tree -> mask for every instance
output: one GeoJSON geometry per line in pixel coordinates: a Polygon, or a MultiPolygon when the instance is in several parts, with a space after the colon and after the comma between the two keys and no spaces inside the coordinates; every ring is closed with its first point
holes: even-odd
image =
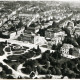
{"type": "Polygon", "coordinates": [[[73,51],[73,49],[71,47],[69,50],[69,54],[72,55],[73,51]]]}
{"type": "Polygon", "coordinates": [[[54,43],[52,46],[52,50],[56,50],[57,47],[54,43]]]}
{"type": "Polygon", "coordinates": [[[12,67],[15,71],[16,69],[16,65],[14,64],[13,63],[12,67]]]}
{"type": "Polygon", "coordinates": [[[71,37],[70,30],[67,28],[62,28],[63,32],[64,30],[66,34],[70,37],[71,37]]]}
{"type": "Polygon", "coordinates": [[[47,29],[39,29],[38,34],[41,34],[39,35],[45,37],[45,30],[47,29]]]}
{"type": "Polygon", "coordinates": [[[7,75],[6,77],[6,74],[4,70],[1,72],[0,73],[1,78],[6,79],[7,75]]]}
{"type": "Polygon", "coordinates": [[[41,69],[41,73],[42,75],[47,74],[47,72],[48,70],[42,67],[41,69]]]}
{"type": "Polygon", "coordinates": [[[51,74],[47,74],[45,77],[47,78],[45,79],[52,79],[52,78],[51,74]]]}
{"type": "Polygon", "coordinates": [[[59,24],[54,21],[53,20],[52,27],[54,27],[55,28],[59,26],[59,24]]]}
{"type": "Polygon", "coordinates": [[[47,60],[49,60],[49,53],[46,53],[46,52],[42,54],[42,59],[47,60]]]}
{"type": "Polygon", "coordinates": [[[80,45],[80,35],[76,40],[79,45],[80,45]]]}
{"type": "Polygon", "coordinates": [[[67,67],[62,69],[62,74],[64,78],[65,75],[66,77],[69,70],[69,68],[67,67]]]}
{"type": "Polygon", "coordinates": [[[18,79],[22,79],[22,77],[20,76],[18,76],[18,79]]]}
{"type": "Polygon", "coordinates": [[[56,46],[57,51],[58,49],[59,51],[62,46],[62,44],[58,43],[57,48],[56,46]]]}
{"type": "Polygon", "coordinates": [[[14,79],[13,76],[9,75],[8,77],[7,75],[7,79],[14,79]]]}
{"type": "Polygon", "coordinates": [[[52,73],[54,75],[56,75],[56,71],[54,67],[53,66],[52,73]]]}
{"type": "Polygon", "coordinates": [[[50,56],[49,59],[51,65],[54,66],[56,65],[57,61],[58,60],[54,59],[54,57],[50,56]]]}
{"type": "Polygon", "coordinates": [[[12,74],[12,70],[10,69],[9,68],[7,72],[6,70],[6,74],[12,74]]]}
{"type": "Polygon", "coordinates": [[[37,70],[40,75],[41,72],[41,67],[39,66],[37,66],[37,70]]]}
{"type": "Polygon", "coordinates": [[[23,26],[22,19],[20,19],[20,22],[19,22],[17,27],[20,28],[23,26]]]}
{"type": "Polygon", "coordinates": [[[26,31],[27,29],[27,25],[24,25],[25,29],[26,31]]]}
{"type": "Polygon", "coordinates": [[[74,47],[79,47],[79,46],[75,39],[68,36],[66,37],[65,38],[63,42],[64,43],[72,44],[74,47]]]}
{"type": "Polygon", "coordinates": [[[51,70],[49,70],[48,69],[47,74],[52,74],[51,70]]]}
{"type": "Polygon", "coordinates": [[[32,71],[30,74],[30,78],[33,78],[35,76],[35,72],[32,71]]]}
{"type": "Polygon", "coordinates": [[[61,69],[59,67],[55,67],[56,73],[56,75],[61,75],[62,73],[61,74],[61,69]]]}
{"type": "Polygon", "coordinates": [[[67,76],[71,79],[77,78],[76,77],[76,75],[73,71],[69,70],[67,74],[67,76]]]}
{"type": "Polygon", "coordinates": [[[6,47],[5,50],[6,52],[10,52],[10,47],[6,47]]]}
{"type": "Polygon", "coordinates": [[[30,74],[31,70],[32,72],[32,67],[28,65],[27,64],[26,68],[23,68],[21,69],[23,73],[28,74],[30,74]]]}
{"type": "Polygon", "coordinates": [[[36,55],[40,55],[41,53],[41,49],[39,47],[39,45],[37,46],[36,55]]]}
{"type": "Polygon", "coordinates": [[[57,60],[60,59],[61,59],[61,52],[57,50],[58,51],[55,51],[52,55],[53,58],[57,60]]]}
{"type": "Polygon", "coordinates": [[[50,61],[47,61],[45,67],[46,65],[47,70],[50,66],[50,61]]]}

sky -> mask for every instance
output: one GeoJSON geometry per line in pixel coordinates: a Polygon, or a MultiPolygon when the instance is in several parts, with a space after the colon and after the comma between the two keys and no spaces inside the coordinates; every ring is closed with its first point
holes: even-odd
{"type": "Polygon", "coordinates": [[[70,2],[80,2],[80,0],[56,0],[54,1],[59,1],[70,2]]]}
{"type": "Polygon", "coordinates": [[[70,2],[80,2],[80,0],[0,0],[1,1],[59,1],[70,2]]]}

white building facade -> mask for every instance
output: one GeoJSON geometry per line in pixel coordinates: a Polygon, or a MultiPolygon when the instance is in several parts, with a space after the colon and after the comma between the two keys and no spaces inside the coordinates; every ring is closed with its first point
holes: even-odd
{"type": "Polygon", "coordinates": [[[70,48],[74,48],[74,46],[70,44],[63,44],[63,45],[60,50],[62,53],[62,55],[69,55],[69,50],[70,48]]]}

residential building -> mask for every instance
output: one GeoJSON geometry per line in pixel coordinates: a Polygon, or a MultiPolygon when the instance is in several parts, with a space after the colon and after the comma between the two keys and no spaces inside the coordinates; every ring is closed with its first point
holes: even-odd
{"type": "Polygon", "coordinates": [[[70,48],[74,48],[74,46],[70,44],[63,44],[63,45],[60,50],[62,53],[62,55],[69,55],[69,50],[70,48]]]}

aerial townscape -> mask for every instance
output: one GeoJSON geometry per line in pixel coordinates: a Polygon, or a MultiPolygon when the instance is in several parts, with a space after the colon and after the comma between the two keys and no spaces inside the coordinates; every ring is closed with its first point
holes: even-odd
{"type": "Polygon", "coordinates": [[[76,3],[57,1],[0,1],[0,79],[80,79],[80,3],[76,3]]]}

